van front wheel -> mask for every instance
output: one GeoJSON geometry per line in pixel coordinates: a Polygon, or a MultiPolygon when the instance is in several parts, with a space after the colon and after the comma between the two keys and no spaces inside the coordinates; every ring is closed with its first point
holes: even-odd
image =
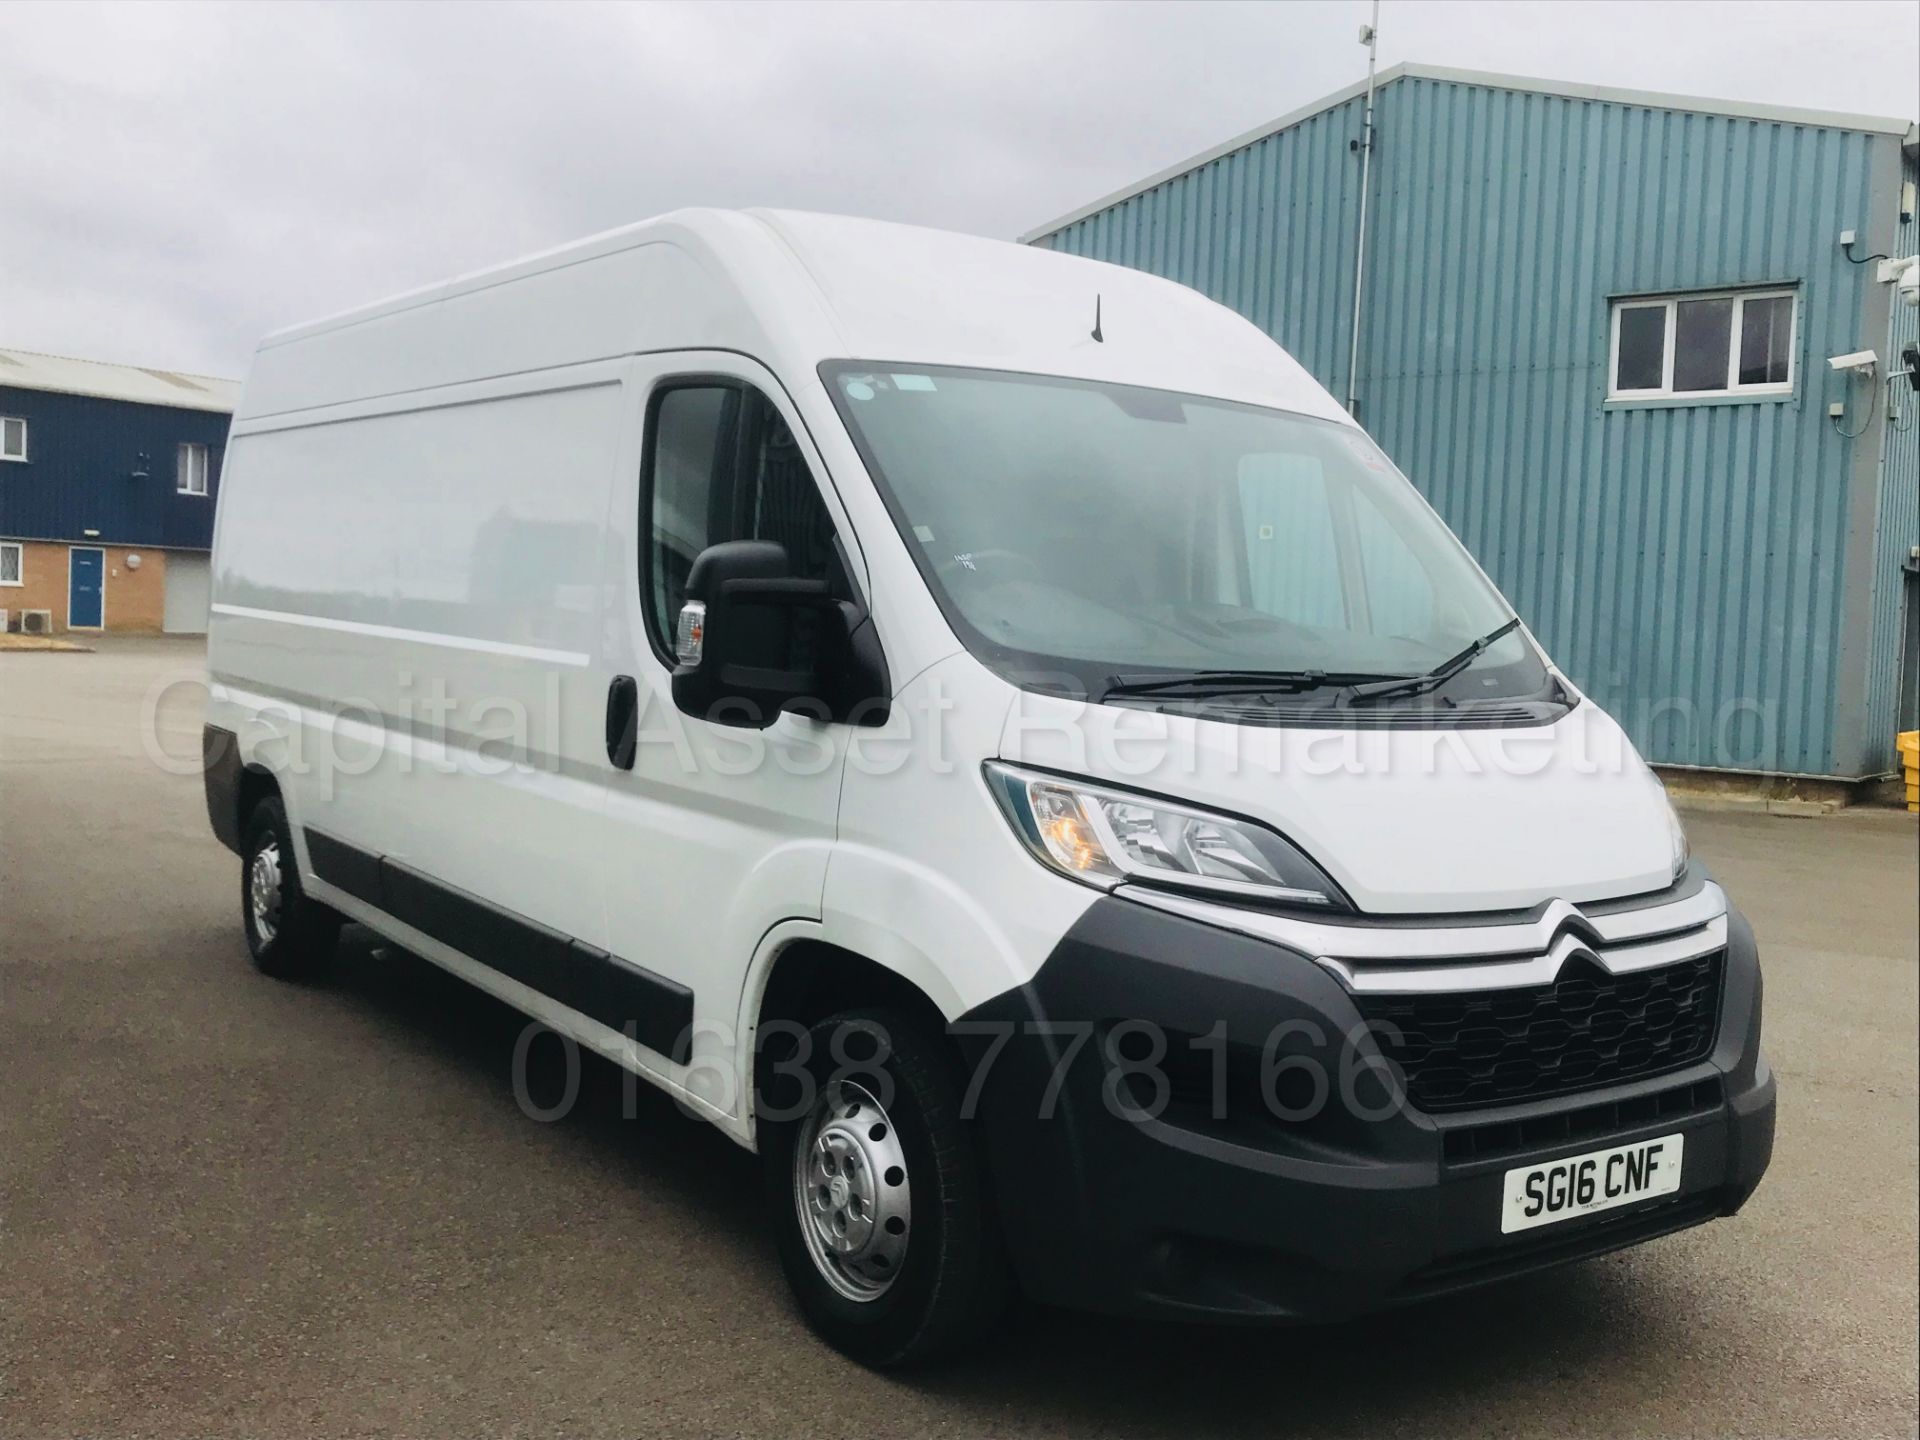
{"type": "Polygon", "coordinates": [[[816,1024],[762,1092],[761,1145],[765,1193],[786,1275],[807,1320],[829,1343],[864,1364],[882,1368],[926,1361],[973,1341],[997,1319],[1009,1292],[1008,1271],[989,1211],[980,1157],[960,1111],[961,1086],[954,1058],[940,1039],[904,1011],[852,1010],[816,1024]]]}
{"type": "Polygon", "coordinates": [[[309,978],[323,969],[333,955],[342,920],[337,913],[305,895],[300,882],[284,805],[271,795],[258,803],[249,818],[242,842],[241,894],[244,931],[253,961],[264,974],[283,979],[309,978]]]}

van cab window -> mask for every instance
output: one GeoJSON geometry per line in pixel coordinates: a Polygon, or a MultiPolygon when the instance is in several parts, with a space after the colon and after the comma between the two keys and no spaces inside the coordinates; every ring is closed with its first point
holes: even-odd
{"type": "MultiPolygon", "coordinates": [[[[1193,673],[1398,677],[1422,675],[1511,618],[1510,610],[1439,520],[1364,433],[1334,421],[1185,394],[1067,378],[945,367],[874,366],[850,361],[821,367],[838,408],[954,629],[978,658],[1017,683],[1104,695],[1116,678],[1193,673]]],[[[1443,704],[1534,696],[1548,683],[1545,669],[1520,635],[1507,633],[1439,697],[1443,704]]],[[[1340,694],[1332,685],[1300,698],[1300,704],[1335,706],[1340,694]]]]}
{"type": "Polygon", "coordinates": [[[642,585],[654,638],[668,652],[693,561],[707,546],[739,538],[771,540],[784,545],[796,577],[838,581],[840,577],[833,527],[812,474],[786,422],[768,399],[753,387],[737,382],[705,379],[674,384],[655,395],[650,420],[642,503],[649,521],[642,585]]]}

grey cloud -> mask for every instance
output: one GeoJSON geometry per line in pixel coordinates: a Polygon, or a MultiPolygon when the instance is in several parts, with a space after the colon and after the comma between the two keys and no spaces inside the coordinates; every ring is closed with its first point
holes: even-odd
{"type": "MultiPolygon", "coordinates": [[[[0,343],[235,374],[262,332],[684,204],[773,204],[845,211],[1009,236],[1360,77],[1365,55],[1353,41],[1365,4],[794,4],[752,5],[9,5],[0,50],[0,343]]],[[[1387,1],[1381,63],[1407,59],[1644,88],[1910,116],[1920,112],[1920,9],[1910,4],[1520,4],[1387,1]]]]}

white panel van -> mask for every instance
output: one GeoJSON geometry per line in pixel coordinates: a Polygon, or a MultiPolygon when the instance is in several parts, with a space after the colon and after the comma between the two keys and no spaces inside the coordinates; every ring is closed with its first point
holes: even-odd
{"type": "Polygon", "coordinates": [[[1352,1315],[1607,1251],[1737,1211],[1769,1163],[1776,1089],[1759,1044],[1761,981],[1751,932],[1689,850],[1663,789],[1610,718],[1558,670],[1417,491],[1327,393],[1253,325],[1184,287],[1109,265],[974,238],[816,214],[685,211],[266,339],[235,415],[215,538],[205,785],[213,830],[239,854],[243,927],[260,969],[294,978],[325,964],[343,920],[368,927],[667,1091],[762,1159],[767,1209],[800,1310],[831,1343],[876,1366],[921,1359],[982,1333],[1010,1295],[1145,1316],[1300,1321],[1352,1315]]]}

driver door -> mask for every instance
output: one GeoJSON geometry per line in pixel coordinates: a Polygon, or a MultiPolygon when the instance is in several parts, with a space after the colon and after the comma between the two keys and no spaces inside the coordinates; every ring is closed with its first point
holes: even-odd
{"type": "Polygon", "coordinates": [[[640,1064],[685,1089],[697,1107],[734,1120],[746,1113],[736,1086],[736,1020],[747,968],[763,935],[782,919],[819,917],[829,849],[834,837],[849,727],[784,713],[765,731],[719,726],[679,712],[670,690],[674,631],[692,561],[708,545],[736,539],[772,539],[786,547],[795,575],[826,580],[849,594],[861,561],[812,443],[782,387],[766,369],[737,354],[703,353],[642,358],[634,392],[645,399],[645,433],[639,472],[616,490],[610,525],[626,556],[607,639],[637,689],[637,737],[631,770],[607,766],[604,843],[597,847],[611,949],[693,994],[691,1042],[677,1055],[643,1047],[640,1064]]]}

